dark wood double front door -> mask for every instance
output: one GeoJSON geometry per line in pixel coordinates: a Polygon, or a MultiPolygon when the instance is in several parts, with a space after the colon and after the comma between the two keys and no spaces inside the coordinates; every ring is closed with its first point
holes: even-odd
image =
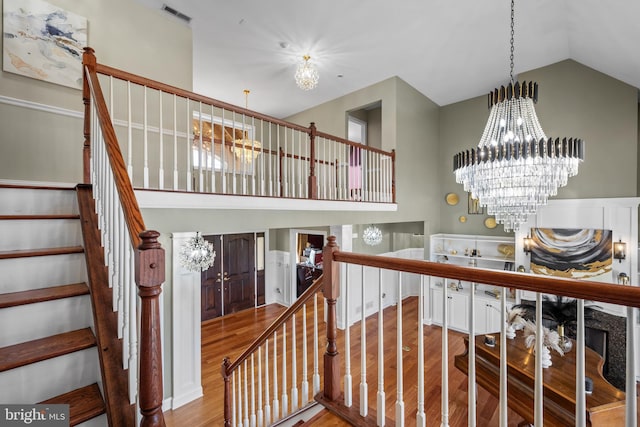
{"type": "MultiPolygon", "coordinates": [[[[256,233],[245,233],[243,234],[217,235],[204,236],[205,239],[213,244],[216,255],[214,265],[202,273],[201,280],[201,320],[203,321],[256,306],[256,276],[263,279],[264,273],[256,275],[256,233]]],[[[263,287],[257,292],[263,295],[264,280],[257,280],[263,287]]]]}

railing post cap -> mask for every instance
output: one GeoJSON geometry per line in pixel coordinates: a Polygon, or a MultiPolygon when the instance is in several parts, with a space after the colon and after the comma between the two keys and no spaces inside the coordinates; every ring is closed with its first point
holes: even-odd
{"type": "Polygon", "coordinates": [[[327,246],[332,247],[337,247],[337,240],[336,236],[332,235],[327,237],[327,246]]]}

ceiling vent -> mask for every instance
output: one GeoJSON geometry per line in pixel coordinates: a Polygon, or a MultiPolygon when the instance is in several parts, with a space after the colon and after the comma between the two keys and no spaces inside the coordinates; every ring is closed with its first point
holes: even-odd
{"type": "Polygon", "coordinates": [[[186,23],[190,23],[190,22],[192,18],[167,5],[163,3],[162,10],[163,10],[172,15],[186,22],[186,23]]]}

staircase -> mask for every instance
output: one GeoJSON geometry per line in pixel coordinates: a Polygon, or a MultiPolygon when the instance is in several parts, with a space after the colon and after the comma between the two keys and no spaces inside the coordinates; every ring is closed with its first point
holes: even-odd
{"type": "Polygon", "coordinates": [[[0,184],[0,296],[0,401],[4,404],[61,403],[70,404],[70,425],[95,426],[105,427],[108,423],[101,388],[100,366],[94,333],[91,302],[86,281],[87,276],[80,219],[78,212],[76,191],[72,188],[0,184]]]}

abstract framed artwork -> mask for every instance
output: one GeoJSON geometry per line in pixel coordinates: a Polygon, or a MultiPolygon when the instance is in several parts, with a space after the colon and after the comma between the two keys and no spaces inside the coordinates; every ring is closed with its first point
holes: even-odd
{"type": "Polygon", "coordinates": [[[82,89],[82,57],[83,49],[87,44],[87,19],[41,0],[3,0],[3,70],[25,76],[77,89],[82,89]]]}
{"type": "Polygon", "coordinates": [[[538,274],[564,277],[576,279],[586,279],[593,280],[599,276],[612,273],[612,231],[599,229],[571,229],[549,228],[534,228],[530,230],[533,243],[531,254],[531,272],[538,274]]]}

